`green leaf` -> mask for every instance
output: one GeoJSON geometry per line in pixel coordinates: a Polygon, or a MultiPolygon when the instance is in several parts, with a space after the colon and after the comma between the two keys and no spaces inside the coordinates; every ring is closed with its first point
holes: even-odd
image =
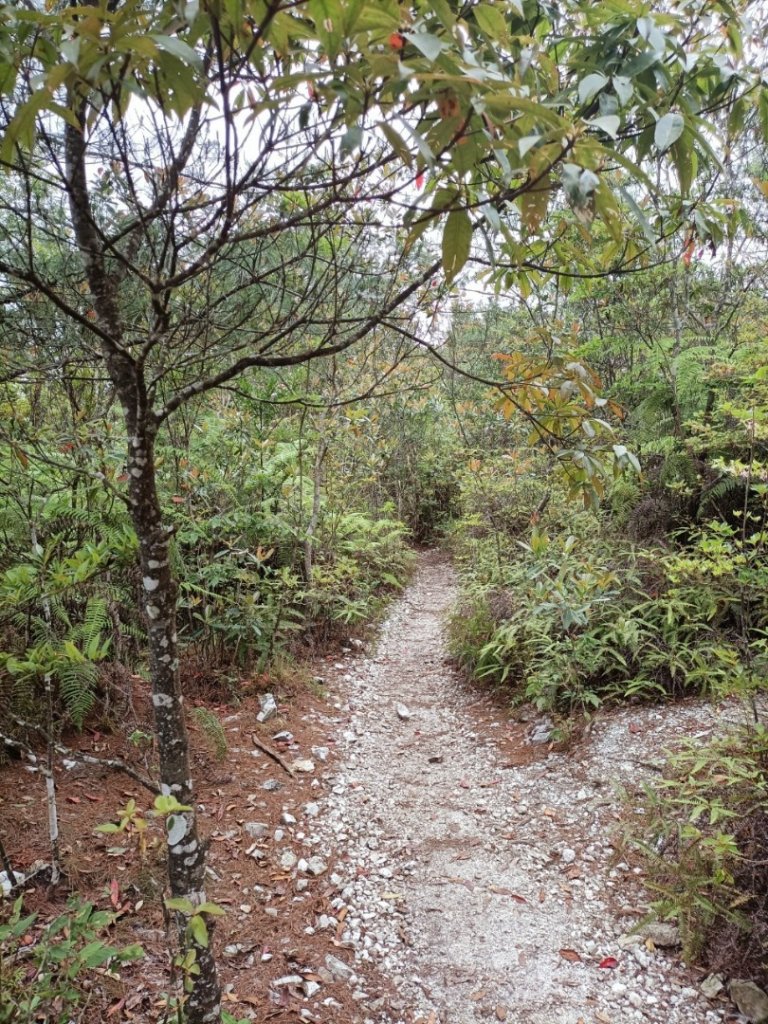
{"type": "Polygon", "coordinates": [[[478,24],[485,34],[494,40],[498,40],[504,37],[507,33],[507,25],[504,17],[501,11],[487,3],[481,3],[474,10],[474,14],[478,24]]]}
{"type": "Polygon", "coordinates": [[[406,34],[406,37],[429,61],[434,62],[443,50],[444,46],[443,42],[436,36],[431,33],[423,31],[416,31],[406,34]]]}
{"type": "Polygon", "coordinates": [[[166,908],[190,915],[194,914],[196,909],[193,903],[188,899],[180,897],[173,898],[169,898],[164,901],[166,908]]]}
{"type": "Polygon", "coordinates": [[[355,150],[360,148],[362,144],[363,133],[361,125],[352,125],[347,130],[341,139],[340,148],[342,154],[350,154],[355,150]]]}
{"type": "Polygon", "coordinates": [[[588,75],[580,81],[578,88],[578,94],[579,102],[585,105],[591,102],[597,95],[608,83],[608,78],[599,72],[588,75]]]}
{"type": "Polygon", "coordinates": [[[633,97],[634,89],[631,79],[625,76],[613,76],[612,80],[612,84],[619,102],[623,106],[627,105],[633,97]]]}
{"type": "Polygon", "coordinates": [[[186,43],[177,36],[172,36],[161,33],[154,33],[149,37],[159,49],[177,58],[187,64],[197,67],[202,66],[202,59],[200,55],[186,43]]]}
{"type": "Polygon", "coordinates": [[[413,155],[404,141],[391,125],[384,123],[380,125],[382,133],[394,151],[409,168],[413,166],[413,155]]]}
{"type": "Polygon", "coordinates": [[[207,914],[211,916],[225,916],[227,912],[225,909],[217,904],[210,902],[204,902],[197,907],[197,912],[207,914]]]}
{"type": "Polygon", "coordinates": [[[466,263],[470,255],[472,236],[472,224],[467,211],[462,209],[453,211],[447,217],[444,229],[442,243],[442,265],[448,281],[452,281],[466,263]]]}
{"type": "Polygon", "coordinates": [[[188,927],[193,939],[198,946],[207,948],[209,941],[209,933],[204,918],[196,913],[189,921],[188,927]]]}
{"type": "Polygon", "coordinates": [[[685,127],[685,120],[681,114],[671,112],[666,114],[657,122],[654,133],[654,141],[656,146],[660,152],[664,152],[672,146],[680,137],[685,127]]]}
{"type": "Polygon", "coordinates": [[[79,955],[79,959],[89,968],[94,968],[100,966],[110,960],[115,956],[116,951],[99,941],[95,941],[84,946],[79,955]]]}
{"type": "Polygon", "coordinates": [[[587,122],[591,126],[599,129],[615,139],[621,124],[621,119],[616,115],[608,115],[595,118],[587,122]]]}

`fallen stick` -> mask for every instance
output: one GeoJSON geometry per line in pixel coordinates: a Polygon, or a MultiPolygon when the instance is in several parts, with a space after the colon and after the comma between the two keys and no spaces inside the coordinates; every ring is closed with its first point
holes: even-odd
{"type": "Polygon", "coordinates": [[[253,744],[272,759],[288,774],[293,778],[296,777],[294,772],[284,759],[275,751],[258,738],[254,733],[252,739],[253,744]]]}

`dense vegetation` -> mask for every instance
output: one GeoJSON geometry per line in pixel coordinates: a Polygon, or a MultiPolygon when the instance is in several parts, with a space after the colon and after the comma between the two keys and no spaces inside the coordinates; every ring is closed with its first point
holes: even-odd
{"type": "MultiPolygon", "coordinates": [[[[451,630],[454,654],[467,673],[552,716],[563,735],[609,702],[741,694],[758,711],[766,670],[768,439],[765,230],[767,91],[759,61],[759,4],[674,3],[662,15],[634,2],[497,3],[238,0],[225,4],[0,5],[0,197],[0,531],[0,732],[9,751],[44,750],[54,881],[58,870],[53,763],[88,718],[106,726],[127,720],[136,677],[151,681],[159,767],[145,782],[167,822],[170,900],[178,929],[181,1008],[191,1024],[220,1020],[220,989],[207,931],[219,909],[204,901],[205,849],[198,836],[182,696],[238,701],[246,685],[371,623],[408,576],[412,544],[446,542],[461,573],[462,603],[451,630]]],[[[648,803],[664,905],[688,928],[690,952],[717,959],[707,940],[712,923],[750,929],[756,973],[766,954],[761,873],[746,869],[765,860],[765,737],[758,727],[707,752],[699,768],[682,767],[648,803]]],[[[88,905],[75,913],[88,949],[95,927],[88,905]]],[[[18,906],[1,936],[14,942],[25,922],[18,906]]]]}

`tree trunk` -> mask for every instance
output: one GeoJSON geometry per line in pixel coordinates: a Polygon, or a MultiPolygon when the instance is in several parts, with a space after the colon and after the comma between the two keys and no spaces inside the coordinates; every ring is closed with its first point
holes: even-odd
{"type": "MultiPolygon", "coordinates": [[[[319,521],[321,508],[322,488],[323,464],[327,450],[327,442],[324,436],[320,436],[313,467],[313,497],[311,513],[304,540],[304,571],[307,584],[311,586],[312,578],[314,543],[314,537],[319,521]]],[[[324,420],[321,426],[321,432],[324,426],[324,420]]]]}
{"type": "MultiPolygon", "coordinates": [[[[132,520],[140,547],[144,611],[146,615],[155,724],[159,752],[162,790],[191,809],[175,816],[174,827],[168,832],[168,872],[172,897],[185,899],[195,906],[205,903],[205,848],[198,835],[182,696],[179,681],[176,624],[176,585],[169,563],[169,531],[163,522],[156,484],[154,445],[158,426],[147,391],[143,367],[133,356],[124,338],[119,279],[111,272],[92,210],[86,161],[87,137],[85,100],[76,103],[70,95],[70,105],[79,113],[80,129],[68,124],[64,131],[68,197],[73,231],[81,252],[100,333],[102,357],[121,404],[128,433],[129,498],[132,520]]],[[[198,944],[187,932],[185,915],[177,914],[182,948],[195,951],[197,972],[191,976],[191,991],[184,1010],[188,1024],[213,1024],[220,1019],[220,988],[211,947],[198,944]]]]}
{"type": "MultiPolygon", "coordinates": [[[[177,586],[170,567],[169,552],[170,529],[164,524],[157,492],[154,459],[155,428],[153,424],[133,424],[129,445],[128,471],[132,518],[140,546],[144,609],[147,625],[153,705],[163,791],[191,809],[174,816],[174,827],[168,835],[168,869],[171,895],[175,898],[184,898],[196,906],[205,902],[205,846],[198,835],[193,787],[190,770],[188,741],[180,683],[176,626],[176,606],[177,586]],[[176,826],[180,819],[184,828],[176,826]]],[[[212,1024],[220,1019],[220,989],[215,962],[210,946],[201,946],[186,934],[186,918],[177,915],[182,945],[195,950],[198,973],[192,976],[193,985],[185,1007],[185,1019],[191,1024],[212,1024]]]]}

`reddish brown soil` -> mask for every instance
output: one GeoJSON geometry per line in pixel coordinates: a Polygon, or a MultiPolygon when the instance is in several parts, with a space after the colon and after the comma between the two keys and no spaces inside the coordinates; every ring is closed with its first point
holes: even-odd
{"type": "MultiPolygon", "coordinates": [[[[300,1009],[312,1006],[312,1020],[337,1024],[359,1020],[359,1008],[350,998],[350,985],[315,975],[330,951],[341,960],[351,960],[336,935],[327,933],[305,934],[336,894],[327,873],[311,880],[305,892],[297,892],[291,874],[280,870],[278,849],[293,848],[299,856],[328,851],[308,851],[291,834],[302,829],[302,805],[323,797],[323,778],[333,772],[333,740],[321,724],[323,701],[307,689],[283,685],[279,692],[280,714],[263,725],[257,722],[258,699],[251,696],[238,706],[208,706],[223,723],[230,751],[218,762],[192,715],[189,722],[202,831],[210,842],[208,863],[217,876],[208,883],[208,897],[228,911],[216,926],[215,939],[225,991],[225,1008],[235,1016],[273,1022],[297,1021],[300,1009]],[[326,764],[317,761],[314,774],[292,777],[265,755],[254,756],[253,734],[279,752],[287,762],[310,755],[312,745],[324,745],[331,750],[326,764]],[[288,989],[277,1005],[269,983],[280,976],[299,973],[309,980],[322,980],[322,992],[310,1002],[288,989]],[[257,843],[267,854],[260,862],[245,853],[255,843],[241,828],[248,820],[269,823],[269,833],[257,843]],[[294,814],[298,821],[278,844],[273,838],[284,810],[294,814]],[[291,750],[272,741],[273,734],[288,729],[295,735],[291,750]],[[260,788],[266,779],[277,779],[281,789],[271,793],[260,788]],[[240,945],[236,955],[224,955],[225,946],[240,945]],[[330,997],[342,1006],[323,1007],[322,1000],[330,997]]],[[[103,835],[93,830],[101,823],[118,820],[118,811],[131,799],[147,810],[153,797],[126,775],[83,766],[67,769],[60,765],[56,772],[62,850],[66,879],[54,889],[41,880],[25,889],[24,909],[38,914],[38,926],[60,914],[72,892],[110,910],[116,883],[120,917],[109,940],[116,945],[140,942],[146,958],[122,968],[122,982],[105,978],[93,987],[87,1020],[164,1021],[169,987],[169,935],[162,911],[165,879],[161,823],[150,822],[146,853],[139,852],[135,835],[103,835]]],[[[9,761],[0,768],[0,835],[14,867],[24,872],[37,862],[49,860],[43,778],[23,761],[9,761]]],[[[135,728],[151,731],[147,685],[136,679],[135,718],[109,734],[91,727],[67,740],[71,747],[97,756],[120,757],[144,772],[141,756],[127,738],[135,728]]],[[[385,994],[386,985],[369,974],[365,985],[371,999],[385,994]]]]}

